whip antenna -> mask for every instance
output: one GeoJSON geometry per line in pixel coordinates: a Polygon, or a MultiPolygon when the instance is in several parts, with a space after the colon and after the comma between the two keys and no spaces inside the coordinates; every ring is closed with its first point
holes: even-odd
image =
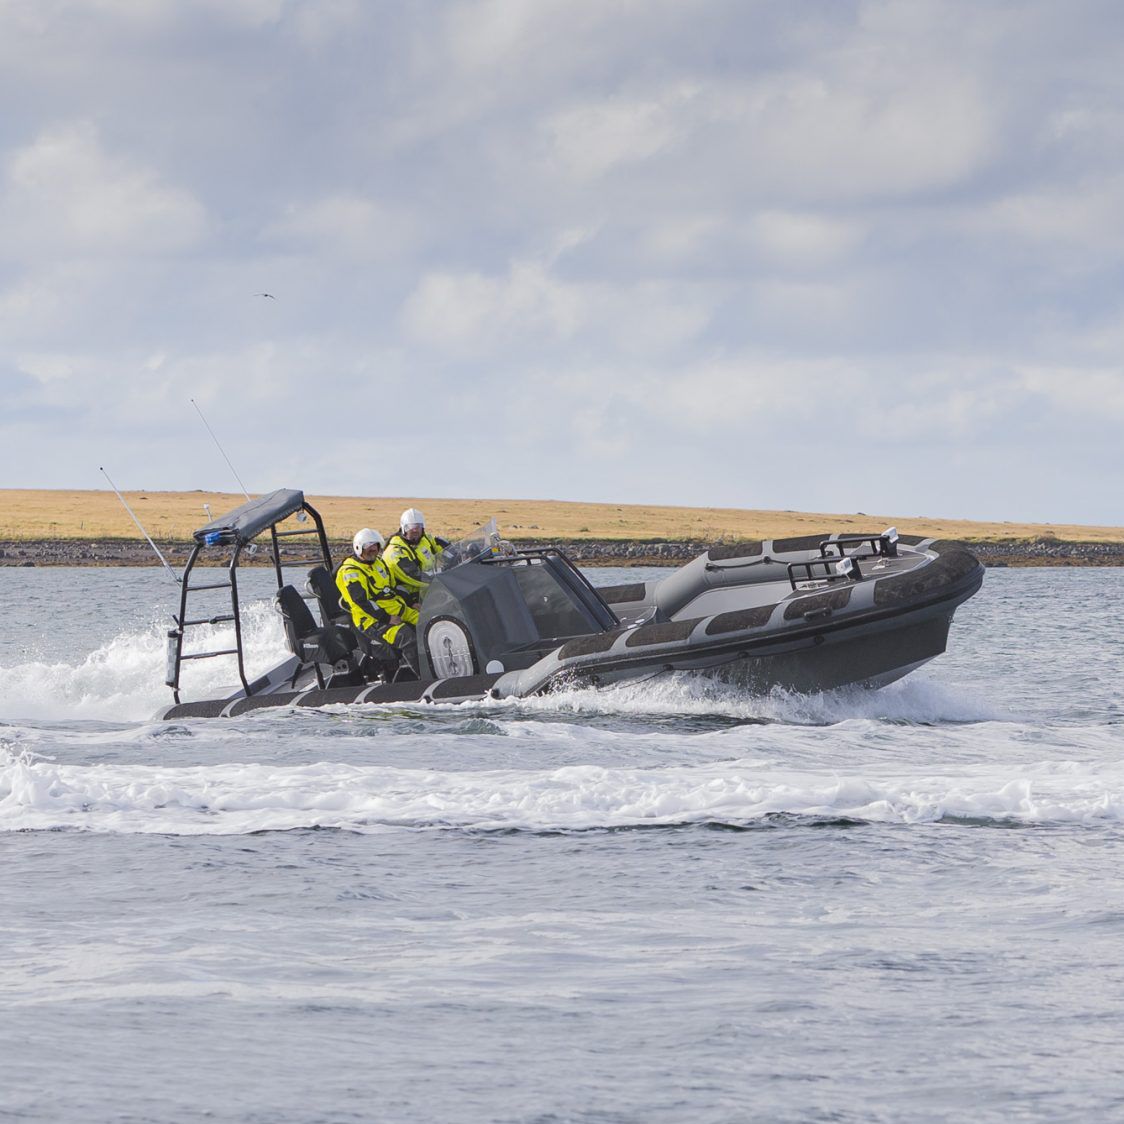
{"type": "Polygon", "coordinates": [[[247,500],[251,499],[249,494],[229,458],[222,447],[195,400],[192,398],[189,400],[199,415],[203,423],[223,458],[225,459],[247,500]]]}
{"type": "Polygon", "coordinates": [[[169,575],[178,585],[181,581],[145,529],[104,468],[99,466],[99,469],[106,478],[117,497],[155,553],[169,575]]]}

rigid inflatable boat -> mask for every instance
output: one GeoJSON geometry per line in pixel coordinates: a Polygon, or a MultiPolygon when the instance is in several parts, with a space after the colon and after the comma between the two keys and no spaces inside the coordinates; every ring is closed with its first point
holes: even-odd
{"type": "Polygon", "coordinates": [[[668,672],[709,674],[759,693],[777,686],[805,693],[854,684],[880,686],[896,680],[943,652],[955,609],[980,589],[984,567],[962,545],[884,532],[834,534],[718,545],[661,579],[596,588],[560,549],[516,549],[489,523],[446,551],[418,609],[419,676],[402,666],[393,675],[361,656],[336,595],[331,554],[322,519],[299,491],[285,489],[249,502],[196,531],[181,585],[180,610],[168,639],[167,680],[175,699],[162,718],[236,716],[261,707],[448,701],[531,696],[564,685],[606,685],[668,672]],[[246,675],[237,577],[239,564],[266,536],[277,585],[276,601],[291,655],[265,675],[246,675]],[[184,662],[222,656],[236,660],[239,682],[218,698],[187,701],[180,686],[184,662]],[[191,643],[193,627],[233,623],[234,646],[202,651],[191,643]],[[223,597],[222,612],[190,611],[204,592],[223,597]],[[200,580],[201,561],[225,565],[221,580],[200,580]]]}

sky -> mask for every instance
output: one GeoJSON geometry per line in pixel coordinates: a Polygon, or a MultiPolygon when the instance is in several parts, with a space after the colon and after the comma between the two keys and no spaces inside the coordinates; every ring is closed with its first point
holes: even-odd
{"type": "Polygon", "coordinates": [[[410,0],[0,0],[0,487],[103,488],[102,465],[120,488],[239,490],[191,403],[193,398],[251,493],[296,486],[314,494],[529,498],[1124,525],[1120,480],[1124,386],[1124,7],[1108,0],[410,0]]]}

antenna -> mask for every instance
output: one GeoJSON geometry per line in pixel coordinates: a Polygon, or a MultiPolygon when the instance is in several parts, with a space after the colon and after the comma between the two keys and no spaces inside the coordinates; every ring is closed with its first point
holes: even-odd
{"type": "Polygon", "coordinates": [[[222,447],[195,400],[192,398],[189,400],[199,415],[203,423],[219,451],[230,468],[242,491],[247,500],[251,499],[249,494],[229,458],[222,447]]]}
{"type": "Polygon", "coordinates": [[[99,469],[106,478],[117,497],[157,556],[172,580],[179,584],[181,581],[155,544],[104,468],[99,466],[99,469]]]}

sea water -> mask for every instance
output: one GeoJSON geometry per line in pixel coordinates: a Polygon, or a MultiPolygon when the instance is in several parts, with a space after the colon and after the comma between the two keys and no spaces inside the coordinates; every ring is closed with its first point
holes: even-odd
{"type": "MultiPolygon", "coordinates": [[[[1124,740],[1122,603],[1124,570],[996,570],[956,616],[947,655],[883,691],[753,697],[696,678],[662,677],[610,691],[579,691],[523,701],[256,712],[240,719],[163,722],[163,642],[177,590],[156,570],[0,569],[0,1121],[167,1122],[497,1121],[523,1124],[766,1121],[1099,1121],[1124,1119],[1124,740]]],[[[285,655],[266,571],[248,574],[247,642],[252,674],[285,655]]],[[[188,694],[206,697],[234,677],[229,661],[196,662],[188,694]]],[[[632,580],[637,571],[591,571],[596,582],[632,580]]]]}

